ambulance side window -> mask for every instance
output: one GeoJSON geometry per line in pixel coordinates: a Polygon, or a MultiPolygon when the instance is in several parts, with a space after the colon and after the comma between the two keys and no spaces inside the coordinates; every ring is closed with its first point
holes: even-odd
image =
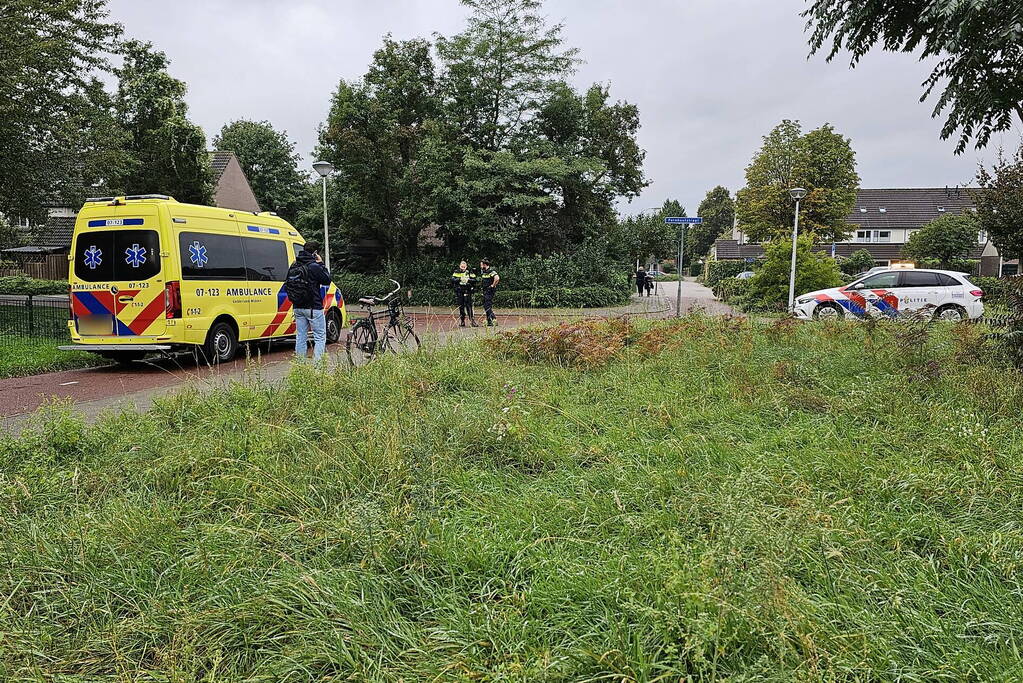
{"type": "Polygon", "coordinates": [[[293,262],[303,250],[304,246],[301,244],[295,243],[291,246],[293,246],[294,258],[292,261],[293,262]]]}
{"type": "Polygon", "coordinates": [[[289,267],[286,244],[280,240],[249,237],[243,237],[243,241],[247,278],[251,281],[284,281],[289,267]]]}
{"type": "Polygon", "coordinates": [[[241,241],[239,236],[210,233],[182,232],[179,236],[180,255],[183,280],[245,280],[245,269],[241,241]]]}

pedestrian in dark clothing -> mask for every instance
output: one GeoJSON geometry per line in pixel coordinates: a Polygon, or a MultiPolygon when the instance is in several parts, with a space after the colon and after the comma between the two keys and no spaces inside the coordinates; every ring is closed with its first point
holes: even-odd
{"type": "Polygon", "coordinates": [[[648,297],[653,295],[652,294],[655,286],[654,282],[654,278],[648,273],[646,278],[645,285],[646,294],[648,297]]]}
{"type": "Polygon", "coordinates": [[[477,282],[476,274],[468,269],[467,262],[463,260],[459,263],[459,268],[453,273],[451,281],[459,308],[460,320],[460,326],[465,328],[467,316],[472,327],[479,327],[474,318],[472,294],[477,282]]]}
{"type": "Polygon", "coordinates": [[[308,352],[308,336],[311,331],[314,342],[313,359],[318,360],[324,355],[326,340],[326,323],[321,292],[321,285],[330,285],[331,278],[318,253],[319,244],[313,241],[307,241],[289,269],[284,287],[293,309],[296,328],[295,350],[298,357],[305,358],[308,352]]]}
{"type": "Polygon", "coordinates": [[[641,296],[643,295],[646,285],[647,275],[646,271],[641,265],[637,270],[635,275],[636,279],[637,293],[641,296]]]}
{"type": "Polygon", "coordinates": [[[496,323],[496,318],[493,312],[493,300],[497,285],[500,281],[500,276],[491,267],[489,260],[485,259],[480,262],[481,271],[479,277],[483,293],[483,304],[486,316],[487,326],[494,326],[496,323]]]}

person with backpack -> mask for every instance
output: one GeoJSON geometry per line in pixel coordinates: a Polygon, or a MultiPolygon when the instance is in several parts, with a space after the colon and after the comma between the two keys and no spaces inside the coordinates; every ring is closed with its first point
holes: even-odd
{"type": "Polygon", "coordinates": [[[492,326],[496,325],[496,317],[493,311],[493,300],[496,290],[501,278],[496,271],[491,268],[491,263],[487,258],[480,261],[480,270],[479,279],[483,292],[483,305],[486,316],[487,326],[492,326]]]}
{"type": "Polygon", "coordinates": [[[322,263],[322,257],[318,254],[319,244],[313,241],[307,241],[288,271],[284,286],[285,292],[292,304],[296,328],[295,348],[298,358],[307,358],[308,348],[308,337],[311,330],[314,342],[313,359],[317,362],[324,354],[326,342],[326,322],[322,305],[321,285],[329,285],[331,281],[330,274],[322,263]]]}

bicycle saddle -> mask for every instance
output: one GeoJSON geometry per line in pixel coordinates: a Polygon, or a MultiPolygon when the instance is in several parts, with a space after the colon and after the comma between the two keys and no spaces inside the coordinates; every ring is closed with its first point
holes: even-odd
{"type": "Polygon", "coordinates": [[[363,297],[358,300],[359,304],[368,305],[373,305],[376,303],[376,299],[372,297],[363,297]]]}

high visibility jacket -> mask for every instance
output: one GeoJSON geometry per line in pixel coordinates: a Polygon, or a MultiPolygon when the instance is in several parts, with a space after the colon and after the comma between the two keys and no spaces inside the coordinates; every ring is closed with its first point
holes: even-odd
{"type": "Polygon", "coordinates": [[[476,274],[469,270],[463,271],[458,270],[452,274],[452,285],[455,291],[461,293],[471,292],[475,287],[477,279],[476,274]]]}
{"type": "Polygon", "coordinates": [[[494,280],[497,275],[495,270],[491,269],[486,271],[481,271],[479,278],[481,287],[485,289],[490,287],[494,284],[494,280]]]}

